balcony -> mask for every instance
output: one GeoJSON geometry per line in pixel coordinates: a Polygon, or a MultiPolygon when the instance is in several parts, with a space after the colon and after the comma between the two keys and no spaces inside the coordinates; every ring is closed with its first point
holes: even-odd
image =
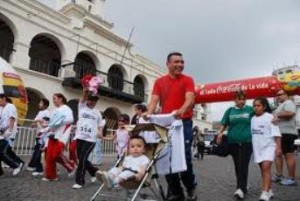
{"type": "Polygon", "coordinates": [[[101,71],[95,70],[92,72],[91,68],[82,68],[80,71],[76,70],[77,74],[76,72],[73,76],[66,76],[62,84],[64,86],[73,88],[78,89],[82,88],[80,81],[80,79],[84,76],[82,75],[91,74],[99,76],[105,80],[104,84],[100,86],[99,94],[102,96],[108,97],[126,102],[131,103],[138,103],[147,101],[148,97],[145,93],[144,87],[138,83],[134,83],[123,79],[124,78],[114,74],[109,74],[101,71]],[[87,69],[86,72],[83,72],[83,69],[87,69]]]}
{"type": "Polygon", "coordinates": [[[53,76],[57,77],[59,72],[60,66],[60,62],[57,62],[53,60],[52,61],[48,61],[40,60],[35,58],[31,58],[30,63],[30,65],[29,69],[35,71],[39,72],[53,76]]]}

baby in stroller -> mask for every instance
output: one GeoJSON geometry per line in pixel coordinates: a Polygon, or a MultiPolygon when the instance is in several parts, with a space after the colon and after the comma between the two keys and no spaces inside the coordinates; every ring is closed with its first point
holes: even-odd
{"type": "Polygon", "coordinates": [[[144,138],[138,135],[134,135],[130,137],[129,142],[129,147],[128,149],[129,153],[125,158],[123,164],[119,167],[114,167],[112,168],[108,171],[98,171],[96,174],[97,179],[102,182],[110,189],[115,186],[124,181],[131,179],[131,178],[139,180],[145,175],[147,166],[148,165],[150,161],[148,157],[144,155],[145,151],[146,142],[145,142],[144,138]]]}

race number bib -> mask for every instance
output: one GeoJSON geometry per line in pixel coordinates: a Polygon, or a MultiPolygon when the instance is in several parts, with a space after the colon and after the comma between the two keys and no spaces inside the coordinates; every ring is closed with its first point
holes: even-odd
{"type": "Polygon", "coordinates": [[[86,122],[82,123],[81,123],[77,129],[79,129],[79,131],[82,136],[91,137],[92,137],[93,132],[93,128],[92,125],[86,122]]]}

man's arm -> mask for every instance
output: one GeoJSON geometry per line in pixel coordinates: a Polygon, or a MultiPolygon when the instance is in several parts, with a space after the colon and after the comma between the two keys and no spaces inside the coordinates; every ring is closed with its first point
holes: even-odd
{"type": "Polygon", "coordinates": [[[288,111],[283,111],[278,113],[275,115],[279,118],[290,118],[294,116],[296,114],[294,112],[288,111]]]}
{"type": "Polygon", "coordinates": [[[194,104],[195,94],[194,92],[186,92],[185,97],[185,101],[181,108],[176,111],[175,116],[180,117],[187,111],[192,108],[194,104]]]}
{"type": "Polygon", "coordinates": [[[154,113],[155,110],[158,103],[159,103],[160,99],[158,95],[152,94],[150,102],[148,106],[148,114],[150,114],[150,115],[154,113]]]}

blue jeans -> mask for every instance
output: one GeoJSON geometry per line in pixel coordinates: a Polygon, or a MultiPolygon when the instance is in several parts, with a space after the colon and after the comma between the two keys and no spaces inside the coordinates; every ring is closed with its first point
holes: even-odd
{"type": "Polygon", "coordinates": [[[168,195],[184,195],[182,187],[180,183],[181,178],[182,182],[186,188],[188,193],[192,191],[196,186],[197,184],[195,180],[195,175],[193,171],[192,158],[192,149],[191,151],[193,137],[192,130],[193,123],[191,119],[187,119],[189,120],[183,120],[184,133],[185,149],[185,153],[187,168],[187,170],[183,172],[166,175],[166,179],[168,184],[168,195]]]}
{"type": "Polygon", "coordinates": [[[43,145],[39,143],[40,138],[36,138],[36,143],[34,148],[34,152],[33,153],[30,161],[28,165],[28,167],[36,168],[35,171],[38,172],[43,172],[43,166],[41,160],[42,152],[41,148],[42,150],[43,145]]]}

